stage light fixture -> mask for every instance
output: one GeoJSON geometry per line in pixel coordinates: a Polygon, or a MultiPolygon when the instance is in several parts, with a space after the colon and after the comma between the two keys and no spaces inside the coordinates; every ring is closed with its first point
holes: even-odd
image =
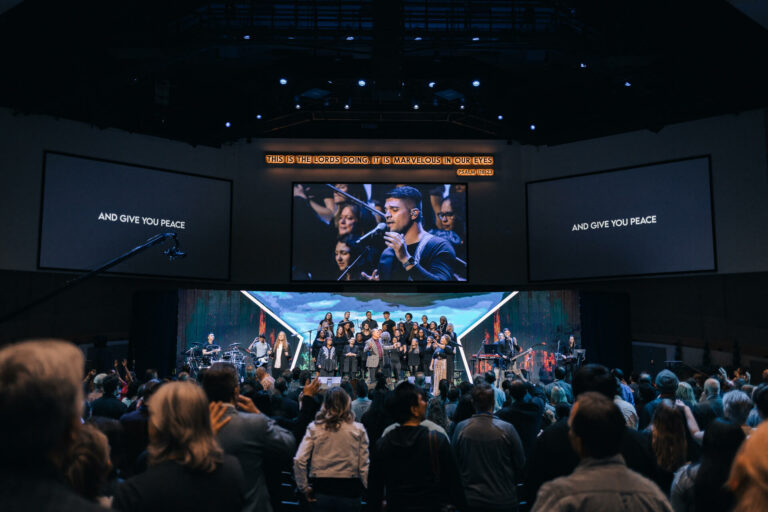
{"type": "Polygon", "coordinates": [[[281,78],[280,77],[279,82],[282,85],[286,85],[287,83],[287,79],[285,78],[281,78]]]}
{"type": "Polygon", "coordinates": [[[349,104],[345,104],[344,107],[345,110],[349,110],[350,109],[350,105],[349,104]]]}
{"type": "Polygon", "coordinates": [[[624,86],[627,87],[631,87],[632,84],[628,81],[625,81],[624,86]]]}
{"type": "Polygon", "coordinates": [[[586,63],[582,62],[579,65],[580,68],[583,69],[587,68],[587,67],[586,63]]]}
{"type": "Polygon", "coordinates": [[[478,87],[480,86],[480,82],[479,80],[475,80],[472,82],[472,86],[474,87],[478,87]]]}
{"type": "Polygon", "coordinates": [[[502,116],[501,114],[497,116],[498,121],[499,120],[503,120],[503,114],[502,116]]]}
{"type": "Polygon", "coordinates": [[[434,88],[436,84],[436,82],[432,81],[431,80],[428,84],[429,89],[430,88],[434,88]]]}
{"type": "Polygon", "coordinates": [[[366,85],[366,81],[362,79],[358,80],[358,86],[363,87],[367,86],[366,85]]]}
{"type": "Polygon", "coordinates": [[[465,104],[464,106],[463,104],[459,106],[460,110],[464,110],[465,108],[465,104]]]}
{"type": "Polygon", "coordinates": [[[529,127],[531,131],[532,131],[536,130],[536,126],[535,124],[531,124],[529,127]]]}
{"type": "Polygon", "coordinates": [[[300,108],[301,110],[301,105],[297,103],[295,106],[295,109],[299,110],[300,108]]]}
{"type": "Polygon", "coordinates": [[[422,39],[423,38],[419,36],[415,36],[417,37],[414,37],[414,41],[421,41],[422,39]]]}
{"type": "Polygon", "coordinates": [[[225,121],[225,126],[226,128],[230,128],[231,126],[231,122],[227,121],[226,123],[225,121]]]}
{"type": "Polygon", "coordinates": [[[262,119],[262,115],[261,114],[257,114],[256,117],[257,120],[261,120],[262,119]]]}
{"type": "Polygon", "coordinates": [[[480,38],[476,36],[474,37],[472,37],[472,41],[476,41],[474,42],[480,41],[480,38]]]}
{"type": "Polygon", "coordinates": [[[250,40],[250,35],[247,35],[247,34],[243,36],[243,39],[246,40],[250,40]]]}
{"type": "Polygon", "coordinates": [[[420,107],[419,104],[413,104],[413,109],[415,110],[419,110],[420,107]]]}
{"type": "Polygon", "coordinates": [[[352,41],[356,38],[354,36],[348,35],[350,36],[346,36],[346,40],[348,41],[352,41]]]}

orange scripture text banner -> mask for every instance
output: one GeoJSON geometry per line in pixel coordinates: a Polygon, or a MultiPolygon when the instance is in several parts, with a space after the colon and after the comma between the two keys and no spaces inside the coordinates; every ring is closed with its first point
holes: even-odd
{"type": "Polygon", "coordinates": [[[438,167],[462,167],[481,166],[486,168],[494,165],[494,157],[490,155],[405,155],[385,154],[379,155],[357,154],[276,154],[270,153],[265,155],[265,162],[269,165],[345,166],[363,167],[367,166],[438,167]]]}

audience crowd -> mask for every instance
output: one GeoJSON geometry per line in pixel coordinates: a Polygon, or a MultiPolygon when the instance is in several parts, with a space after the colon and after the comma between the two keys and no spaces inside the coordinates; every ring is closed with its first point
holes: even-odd
{"type": "Polygon", "coordinates": [[[749,373],[698,375],[681,382],[674,372],[629,374],[592,363],[582,366],[567,383],[564,368],[555,370],[555,380],[545,386],[516,377],[499,381],[492,371],[455,386],[446,379],[427,387],[422,372],[411,383],[375,372],[371,383],[352,375],[339,386],[323,389],[313,372],[287,369],[275,379],[261,367],[242,382],[232,365],[217,362],[194,380],[182,372],[173,379],[160,379],[154,370],[137,377],[123,363],[107,374],[85,373],[82,352],[67,341],[28,341],[0,348],[0,436],[7,442],[0,454],[0,510],[125,511],[209,510],[418,511],[734,511],[768,511],[768,370],[754,384],[749,373]]]}

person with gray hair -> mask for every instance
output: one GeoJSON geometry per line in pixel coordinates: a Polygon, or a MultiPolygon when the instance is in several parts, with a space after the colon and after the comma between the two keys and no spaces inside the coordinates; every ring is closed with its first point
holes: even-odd
{"type": "Polygon", "coordinates": [[[745,425],[748,417],[753,405],[752,401],[748,395],[742,391],[738,390],[726,392],[723,397],[724,417],[733,423],[740,426],[744,431],[745,435],[750,436],[752,428],[745,425]]]}
{"type": "Polygon", "coordinates": [[[383,347],[381,341],[381,337],[382,333],[380,329],[376,328],[371,331],[371,338],[365,343],[364,351],[368,353],[366,360],[366,364],[369,374],[369,382],[373,383],[376,379],[376,371],[381,368],[384,358],[383,347]]]}
{"type": "Polygon", "coordinates": [[[71,343],[59,340],[34,340],[6,346],[0,349],[0,410],[4,419],[0,422],[0,437],[5,441],[0,461],[0,503],[4,512],[40,510],[75,511],[96,511],[104,509],[79,496],[63,483],[63,473],[70,463],[70,445],[81,425],[80,415],[83,401],[82,381],[84,370],[84,358],[81,350],[71,343]]]}
{"type": "Polygon", "coordinates": [[[694,408],[693,412],[700,429],[704,431],[713,420],[724,416],[723,402],[720,396],[720,384],[718,380],[714,378],[708,378],[704,384],[704,390],[699,402],[694,408]]]}

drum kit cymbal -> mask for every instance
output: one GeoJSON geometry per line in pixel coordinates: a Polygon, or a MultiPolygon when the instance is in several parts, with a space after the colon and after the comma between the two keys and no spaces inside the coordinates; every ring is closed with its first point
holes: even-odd
{"type": "Polygon", "coordinates": [[[229,363],[234,365],[242,381],[245,375],[245,365],[253,362],[253,353],[247,349],[243,348],[240,343],[233,343],[228,346],[226,350],[206,355],[203,354],[203,343],[194,342],[182,352],[185,356],[185,363],[190,369],[192,376],[196,378],[200,372],[211,367],[214,363],[221,362],[229,363]]]}

